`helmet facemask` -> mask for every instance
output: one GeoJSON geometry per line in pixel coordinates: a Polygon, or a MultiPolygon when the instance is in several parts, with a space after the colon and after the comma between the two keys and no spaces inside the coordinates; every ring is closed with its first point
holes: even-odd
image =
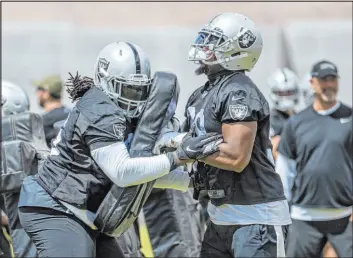
{"type": "Polygon", "coordinates": [[[284,112],[287,111],[294,110],[295,106],[298,104],[299,100],[299,92],[298,88],[294,88],[292,89],[284,90],[276,89],[272,89],[271,92],[271,96],[272,100],[274,103],[276,108],[284,112]]]}
{"type": "Polygon", "coordinates": [[[195,63],[200,65],[195,71],[196,75],[205,74],[208,76],[216,73],[224,69],[218,62],[214,51],[213,51],[215,47],[224,42],[223,35],[217,31],[213,33],[203,30],[198,34],[198,36],[195,41],[195,43],[190,46],[189,61],[194,61],[195,63]]]}
{"type": "MultiPolygon", "coordinates": [[[[125,111],[126,115],[131,118],[136,118],[140,116],[143,111],[149,95],[152,80],[148,78],[145,74],[131,74],[128,78],[116,76],[104,76],[104,78],[101,78],[101,87],[106,94],[121,108],[125,111]]],[[[106,73],[103,69],[99,69],[104,73],[106,73]]]]}
{"type": "Polygon", "coordinates": [[[223,43],[224,41],[223,34],[220,32],[214,30],[202,29],[199,33],[194,43],[190,45],[189,57],[189,61],[193,61],[198,62],[200,61],[206,64],[210,62],[214,62],[215,56],[215,51],[214,53],[215,48],[219,46],[222,40],[223,43]]]}

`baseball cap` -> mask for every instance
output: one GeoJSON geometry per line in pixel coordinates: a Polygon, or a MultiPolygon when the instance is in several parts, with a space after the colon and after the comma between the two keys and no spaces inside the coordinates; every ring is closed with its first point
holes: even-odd
{"type": "Polygon", "coordinates": [[[53,98],[54,97],[59,98],[62,96],[61,95],[63,84],[61,79],[60,76],[56,75],[51,75],[46,77],[41,80],[37,81],[32,81],[32,84],[40,89],[47,90],[53,98]]]}
{"type": "Polygon", "coordinates": [[[324,61],[317,62],[312,68],[311,75],[312,77],[323,78],[327,76],[334,76],[338,77],[338,70],[336,65],[329,61],[323,60],[324,61]]]}

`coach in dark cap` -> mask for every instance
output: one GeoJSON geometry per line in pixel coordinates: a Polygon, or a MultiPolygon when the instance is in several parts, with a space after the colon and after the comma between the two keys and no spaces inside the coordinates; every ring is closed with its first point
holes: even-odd
{"type": "Polygon", "coordinates": [[[349,219],[352,212],[353,201],[352,162],[353,151],[352,130],[352,108],[345,105],[337,99],[339,80],[339,74],[337,66],[331,62],[324,60],[313,65],[310,83],[315,95],[313,104],[289,119],[281,135],[281,140],[278,148],[279,154],[276,163],[276,168],[282,179],[286,196],[291,203],[291,215],[293,223],[289,228],[286,257],[319,257],[327,241],[331,243],[339,257],[352,257],[352,223],[349,219]]]}

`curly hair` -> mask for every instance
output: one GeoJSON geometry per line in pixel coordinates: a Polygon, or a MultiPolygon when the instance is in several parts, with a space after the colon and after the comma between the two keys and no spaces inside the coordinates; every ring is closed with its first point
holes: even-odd
{"type": "Polygon", "coordinates": [[[77,71],[75,78],[70,72],[69,75],[69,79],[65,82],[65,87],[67,87],[66,91],[69,93],[70,97],[72,100],[72,102],[74,102],[83,96],[88,90],[94,86],[94,82],[92,78],[85,76],[81,78],[81,75],[77,74],[79,73],[77,71]]]}

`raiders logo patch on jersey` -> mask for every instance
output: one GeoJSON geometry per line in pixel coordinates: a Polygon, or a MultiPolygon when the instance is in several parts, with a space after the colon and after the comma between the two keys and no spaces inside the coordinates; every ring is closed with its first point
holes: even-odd
{"type": "Polygon", "coordinates": [[[104,74],[100,71],[102,70],[107,71],[107,70],[109,66],[110,62],[108,61],[104,58],[99,58],[98,65],[98,74],[100,77],[104,77],[104,74]]]}
{"type": "Polygon", "coordinates": [[[243,120],[245,117],[248,111],[248,107],[244,105],[229,105],[229,112],[232,119],[237,120],[243,120]]]}
{"type": "Polygon", "coordinates": [[[124,140],[125,134],[126,126],[119,124],[114,124],[113,127],[114,132],[118,139],[120,140],[124,140]]]}
{"type": "Polygon", "coordinates": [[[238,43],[240,48],[247,48],[251,47],[254,43],[256,39],[256,36],[249,30],[246,31],[246,32],[241,35],[238,39],[238,43]]]}

